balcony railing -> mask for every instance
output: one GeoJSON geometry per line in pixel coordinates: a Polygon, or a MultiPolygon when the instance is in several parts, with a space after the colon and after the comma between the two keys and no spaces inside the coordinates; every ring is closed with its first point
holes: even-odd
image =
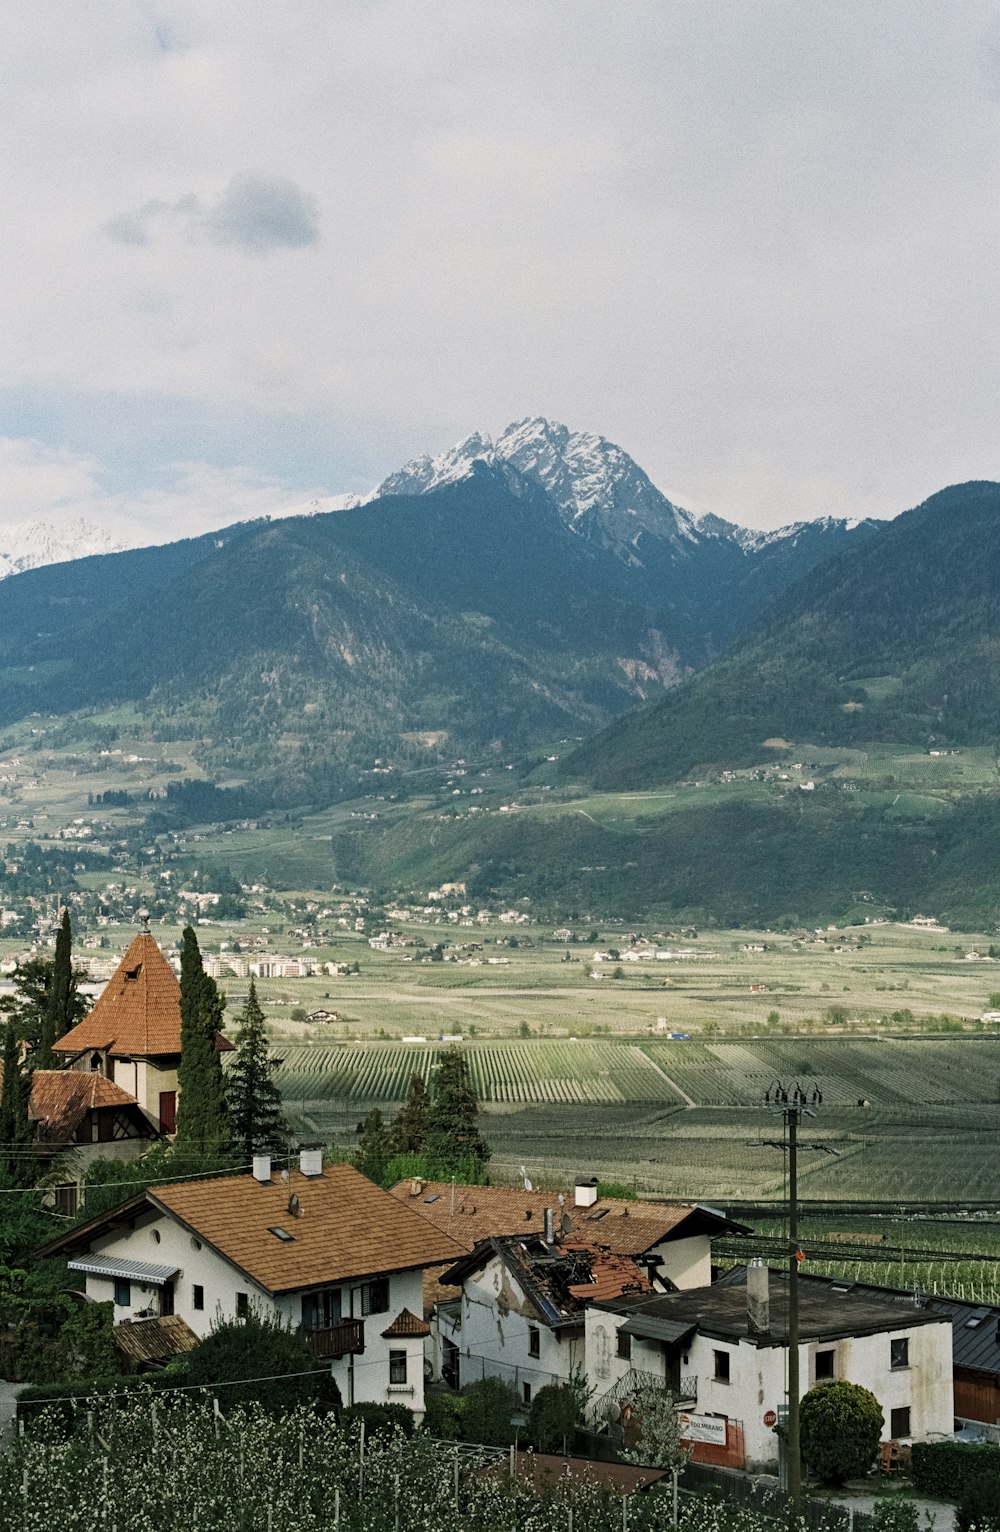
{"type": "Polygon", "coordinates": [[[308,1347],[313,1358],[319,1360],[336,1359],[348,1355],[355,1355],[363,1353],[365,1348],[364,1335],[364,1326],[362,1320],[343,1320],[329,1327],[305,1331],[308,1347]]]}

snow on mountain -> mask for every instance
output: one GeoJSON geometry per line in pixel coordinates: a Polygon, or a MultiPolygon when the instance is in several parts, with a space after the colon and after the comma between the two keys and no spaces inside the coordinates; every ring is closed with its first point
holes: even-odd
{"type": "Polygon", "coordinates": [[[545,491],[571,530],[614,546],[619,553],[634,559],[643,533],[678,547],[702,541],[694,517],[668,500],[624,449],[596,434],[571,431],[564,425],[537,416],[512,423],[494,440],[482,433],[474,433],[441,455],[418,457],[380,483],[374,497],[398,494],[422,494],[471,475],[475,461],[505,468],[545,491]]]}
{"type": "Polygon", "coordinates": [[[59,525],[38,519],[0,525],[0,578],[39,566],[91,556],[121,551],[127,545],[107,529],[80,517],[59,525]]]}

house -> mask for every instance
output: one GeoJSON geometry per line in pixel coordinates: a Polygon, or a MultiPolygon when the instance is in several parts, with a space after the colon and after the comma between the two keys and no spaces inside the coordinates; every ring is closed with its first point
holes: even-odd
{"type": "MultiPolygon", "coordinates": [[[[88,1015],[53,1045],[55,1053],[64,1058],[72,1071],[101,1074],[135,1099],[155,1131],[170,1135],[176,1129],[177,1075],[181,1049],[180,985],[152,935],[145,930],[136,936],[88,1015]]],[[[229,1052],[233,1044],[217,1033],[216,1050],[229,1052]]]]}
{"type": "Polygon", "coordinates": [[[541,1235],[545,1233],[546,1210],[551,1211],[559,1238],[570,1236],[599,1245],[611,1253],[635,1258],[655,1286],[684,1288],[705,1285],[711,1281],[711,1238],[725,1234],[748,1234],[752,1231],[708,1207],[600,1197],[596,1177],[578,1176],[571,1200],[565,1194],[496,1186],[454,1186],[449,1182],[428,1182],[417,1178],[401,1181],[391,1189],[391,1195],[445,1232],[468,1253],[481,1241],[491,1237],[541,1235]]]}
{"type": "MultiPolygon", "coordinates": [[[[786,1395],[788,1279],[757,1262],[733,1270],[711,1287],[654,1296],[628,1295],[596,1302],[587,1309],[585,1349],[588,1381],[597,1390],[590,1407],[594,1419],[611,1423],[623,1417],[637,1381],[647,1374],[662,1380],[681,1400],[696,1460],[772,1472],[778,1463],[777,1420],[786,1395]]],[[[938,1434],[950,1435],[953,1428],[952,1343],[950,1318],[926,1308],[904,1307],[886,1295],[827,1279],[799,1276],[800,1374],[803,1393],[820,1381],[847,1379],[871,1389],[886,1416],[882,1439],[923,1439],[938,1434]]]]}
{"type": "Polygon", "coordinates": [[[588,1299],[636,1293],[653,1294],[651,1283],[631,1257],[613,1254],[585,1240],[566,1238],[557,1243],[551,1226],[547,1236],[487,1238],[442,1276],[442,1283],[461,1288],[460,1295],[437,1303],[433,1368],[455,1389],[488,1375],[503,1378],[526,1406],[541,1386],[569,1382],[574,1373],[585,1371],[585,1313],[588,1299]]]}
{"type": "Polygon", "coordinates": [[[116,1326],[157,1315],[179,1315],[200,1339],[215,1323],[259,1312],[305,1330],[314,1357],[329,1362],[345,1403],[399,1401],[421,1415],[424,1407],[424,1341],[430,1330],[422,1316],[422,1277],[425,1267],[452,1262],[463,1253],[454,1241],[347,1165],[324,1166],[320,1149],[301,1151],[299,1169],[273,1176],[269,1156],[255,1156],[253,1174],[181,1182],[148,1190],[48,1243],[43,1254],[68,1257],[70,1270],[83,1276],[88,1298],[113,1302],[116,1326]]]}

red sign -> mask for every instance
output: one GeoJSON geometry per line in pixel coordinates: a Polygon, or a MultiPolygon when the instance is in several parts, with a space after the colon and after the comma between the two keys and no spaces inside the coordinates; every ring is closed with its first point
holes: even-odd
{"type": "Polygon", "coordinates": [[[767,1410],[764,1415],[763,1420],[765,1427],[772,1428],[777,1424],[777,1413],[773,1410],[767,1410]]]}

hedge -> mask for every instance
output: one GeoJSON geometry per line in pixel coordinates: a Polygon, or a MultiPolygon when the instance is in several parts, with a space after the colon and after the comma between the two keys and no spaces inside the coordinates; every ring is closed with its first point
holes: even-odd
{"type": "Polygon", "coordinates": [[[912,1475],[916,1488],[957,1501],[973,1480],[983,1477],[1000,1480],[1000,1445],[986,1443],[980,1444],[943,1441],[914,1443],[912,1449],[912,1475]]]}

